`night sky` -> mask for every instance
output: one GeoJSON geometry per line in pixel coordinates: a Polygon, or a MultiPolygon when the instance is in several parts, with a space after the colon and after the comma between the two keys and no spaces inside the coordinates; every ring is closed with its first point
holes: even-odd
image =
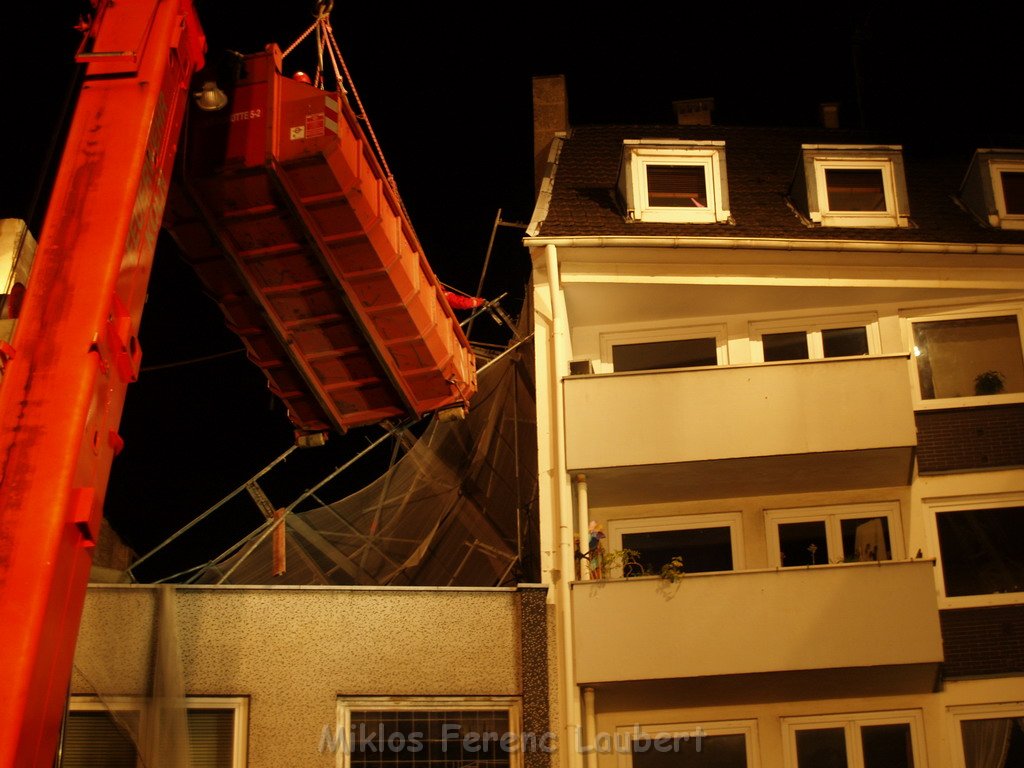
{"type": "MultiPolygon", "coordinates": [[[[527,222],[532,208],[531,76],[563,73],[567,78],[571,123],[671,123],[671,100],[713,96],[717,124],[813,125],[819,102],[840,101],[842,123],[939,136],[966,126],[984,134],[1022,130],[1021,61],[1014,26],[979,3],[969,19],[917,14],[904,10],[767,10],[715,4],[703,11],[676,5],[626,5],[613,15],[584,3],[554,10],[541,4],[503,4],[472,12],[451,10],[443,4],[347,4],[339,0],[331,17],[336,36],[432,266],[442,281],[466,292],[475,291],[494,217],[500,207],[506,220],[527,222]]],[[[236,351],[242,349],[165,235],[159,243],[141,335],[144,372],[129,394],[121,430],[127,446],[115,465],[107,502],[107,515],[132,546],[142,553],[258,470],[291,444],[292,433],[283,408],[268,392],[262,374],[236,351]],[[163,366],[222,353],[230,354],[190,365],[163,366]]],[[[72,60],[79,36],[72,28],[83,5],[68,1],[19,6],[19,15],[0,24],[3,162],[0,166],[0,217],[27,218],[38,237],[45,206],[31,203],[46,163],[47,147],[75,70],[72,60]]],[[[214,62],[226,48],[249,54],[274,41],[286,48],[311,21],[311,3],[208,0],[198,5],[214,62]]],[[[366,427],[291,461],[280,479],[266,485],[279,505],[381,433],[366,427]]],[[[483,294],[490,298],[507,290],[506,310],[518,315],[530,266],[517,229],[501,229],[483,294]]],[[[219,552],[236,534],[261,520],[252,509],[235,509],[187,544],[195,558],[219,552]]],[[[370,481],[386,455],[356,467],[332,497],[370,481]]],[[[286,71],[313,68],[310,45],[286,58],[286,71]]],[[[498,341],[498,327],[483,317],[476,325],[498,341]]]]}

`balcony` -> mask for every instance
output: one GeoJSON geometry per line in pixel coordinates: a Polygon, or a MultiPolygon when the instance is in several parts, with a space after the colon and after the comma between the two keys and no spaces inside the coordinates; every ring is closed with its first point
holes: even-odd
{"type": "Polygon", "coordinates": [[[572,599],[577,680],[580,684],[847,668],[888,667],[890,676],[898,676],[901,669],[919,679],[934,681],[935,667],[943,658],[932,561],[905,561],[687,575],[674,584],[657,577],[576,582],[572,586],[572,599]]]}
{"type": "Polygon", "coordinates": [[[578,376],[564,378],[567,470],[586,473],[593,505],[601,506],[693,498],[720,498],[774,493],[904,485],[910,481],[916,436],[907,357],[894,355],[578,376]]]}

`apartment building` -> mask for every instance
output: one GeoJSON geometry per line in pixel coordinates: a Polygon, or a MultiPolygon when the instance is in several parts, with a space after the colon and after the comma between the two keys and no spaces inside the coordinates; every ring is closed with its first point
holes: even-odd
{"type": "Polygon", "coordinates": [[[581,748],[563,751],[561,765],[594,768],[925,768],[997,768],[1024,765],[1024,372],[1021,325],[1024,314],[1024,143],[962,140],[949,129],[918,138],[840,130],[828,108],[820,128],[764,129],[712,126],[709,99],[679,103],[677,125],[567,127],[563,80],[536,79],[538,199],[527,241],[533,263],[542,565],[556,616],[560,736],[581,748]]]}

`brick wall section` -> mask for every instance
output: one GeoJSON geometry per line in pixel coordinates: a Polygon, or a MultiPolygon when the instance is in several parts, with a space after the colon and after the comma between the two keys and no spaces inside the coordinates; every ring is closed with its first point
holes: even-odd
{"type": "Polygon", "coordinates": [[[971,608],[940,611],[940,621],[944,650],[944,673],[947,678],[967,676],[1024,673],[1024,605],[1011,605],[977,608],[971,608]]]}
{"type": "Polygon", "coordinates": [[[916,412],[916,421],[918,436],[917,456],[919,473],[924,474],[962,470],[983,469],[1024,465],[1024,404],[916,412]]]}

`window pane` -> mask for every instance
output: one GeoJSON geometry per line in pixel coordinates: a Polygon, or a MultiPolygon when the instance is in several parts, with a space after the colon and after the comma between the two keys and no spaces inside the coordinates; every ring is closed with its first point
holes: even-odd
{"type": "Polygon", "coordinates": [[[1024,369],[1017,320],[1015,316],[990,317],[913,323],[915,351],[922,398],[927,399],[1019,392],[1024,391],[1024,369]]]}
{"type": "Polygon", "coordinates": [[[887,521],[884,517],[854,518],[839,520],[842,540],[844,561],[848,562],[855,561],[860,562],[869,561],[890,560],[892,552],[887,521]]]}
{"type": "Polygon", "coordinates": [[[1007,214],[1024,214],[1024,172],[1010,171],[1003,171],[1001,175],[1004,201],[1007,214]]]}
{"type": "Polygon", "coordinates": [[[882,169],[826,169],[825,173],[829,211],[885,212],[886,208],[882,169]]]}
{"type": "Polygon", "coordinates": [[[807,336],[805,331],[787,332],[762,334],[763,357],[766,362],[786,360],[808,359],[809,355],[807,343],[807,336]]]}
{"type": "Polygon", "coordinates": [[[913,753],[909,723],[899,723],[897,724],[861,726],[861,735],[864,763],[864,768],[913,768],[913,753]]]}
{"type": "Polygon", "coordinates": [[[865,327],[822,329],[822,340],[825,358],[838,357],[868,355],[867,331],[865,327]]]}
{"type": "Polygon", "coordinates": [[[456,765],[475,765],[484,768],[507,768],[510,764],[509,748],[516,742],[509,735],[509,719],[507,710],[426,711],[352,711],[351,716],[350,748],[352,768],[439,768],[456,765]]]}
{"type": "MultiPolygon", "coordinates": [[[[66,768],[135,768],[137,763],[135,746],[125,729],[125,724],[119,723],[106,711],[79,710],[69,712],[64,740],[61,765],[66,768]]],[[[129,718],[132,722],[127,726],[138,730],[138,712],[123,712],[118,716],[129,718]]]]}
{"type": "Polygon", "coordinates": [[[798,768],[847,768],[847,758],[845,732],[844,728],[822,728],[820,729],[801,729],[796,732],[796,740],[797,762],[798,768]]]}
{"type": "Polygon", "coordinates": [[[190,709],[187,713],[192,768],[232,768],[234,749],[234,711],[227,709],[190,709]]]}
{"type": "Polygon", "coordinates": [[[673,557],[681,556],[683,560],[683,571],[687,573],[733,570],[731,530],[726,526],[678,530],[629,533],[623,534],[622,543],[624,549],[636,550],[640,553],[639,560],[648,573],[658,573],[663,565],[669,563],[673,557]]]}
{"type": "Polygon", "coordinates": [[[706,208],[708,204],[707,200],[705,167],[701,165],[687,166],[655,166],[647,165],[648,201],[651,206],[694,207],[706,208]]]}
{"type": "Polygon", "coordinates": [[[825,520],[814,520],[805,522],[783,523],[778,524],[781,565],[786,567],[829,564],[829,556],[825,520]]]}
{"type": "Polygon", "coordinates": [[[1024,718],[994,718],[963,721],[961,727],[966,768],[990,768],[995,765],[1004,768],[1022,768],[1024,764],[1024,718]]]}
{"type": "Polygon", "coordinates": [[[717,344],[715,338],[698,338],[634,344],[614,345],[612,349],[614,371],[635,371],[717,365],[717,344]]]}
{"type": "Polygon", "coordinates": [[[1024,507],[1003,508],[939,513],[936,517],[946,594],[952,596],[1024,592],[1024,507]]]}
{"type": "Polygon", "coordinates": [[[690,735],[685,740],[681,737],[660,745],[656,741],[636,740],[632,742],[633,768],[746,768],[746,743],[744,734],[730,734],[726,735],[690,735]]]}

